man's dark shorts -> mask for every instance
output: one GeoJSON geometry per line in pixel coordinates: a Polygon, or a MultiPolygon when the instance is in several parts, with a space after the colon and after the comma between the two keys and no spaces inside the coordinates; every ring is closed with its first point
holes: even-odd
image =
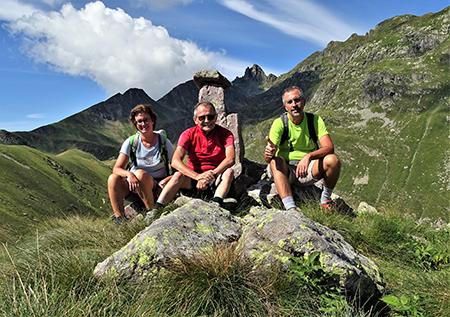
{"type": "Polygon", "coordinates": [[[205,190],[201,190],[197,188],[197,181],[193,179],[191,179],[191,189],[180,189],[180,190],[184,195],[195,198],[199,198],[204,200],[213,198],[216,190],[217,188],[216,184],[216,180],[212,181],[208,186],[209,187],[205,190]]]}

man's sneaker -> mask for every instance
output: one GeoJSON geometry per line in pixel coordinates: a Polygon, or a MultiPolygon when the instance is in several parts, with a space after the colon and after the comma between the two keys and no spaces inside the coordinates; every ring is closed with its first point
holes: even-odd
{"type": "Polygon", "coordinates": [[[209,204],[211,204],[217,207],[221,207],[221,204],[220,203],[216,201],[211,200],[210,199],[209,204]]]}
{"type": "Polygon", "coordinates": [[[330,213],[332,214],[333,213],[338,209],[335,203],[331,200],[327,200],[327,202],[321,205],[324,209],[325,209],[330,213]]]}

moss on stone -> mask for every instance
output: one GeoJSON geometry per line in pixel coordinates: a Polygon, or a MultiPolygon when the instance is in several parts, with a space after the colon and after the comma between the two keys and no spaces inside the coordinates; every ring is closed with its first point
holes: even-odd
{"type": "Polygon", "coordinates": [[[146,237],[146,238],[141,244],[139,250],[142,250],[147,249],[147,252],[152,253],[156,252],[155,251],[155,248],[158,242],[156,236],[152,236],[150,237],[146,237]]]}
{"type": "Polygon", "coordinates": [[[146,265],[150,265],[152,261],[151,261],[150,257],[146,254],[145,253],[141,253],[138,261],[139,266],[142,267],[146,265]]]}
{"type": "Polygon", "coordinates": [[[213,227],[211,226],[205,226],[197,222],[196,223],[196,227],[197,231],[203,234],[213,233],[214,231],[213,227]]]}

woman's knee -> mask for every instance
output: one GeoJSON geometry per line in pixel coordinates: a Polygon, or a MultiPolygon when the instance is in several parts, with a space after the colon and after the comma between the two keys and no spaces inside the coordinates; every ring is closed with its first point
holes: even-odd
{"type": "Polygon", "coordinates": [[[119,175],[115,174],[111,174],[108,178],[108,187],[114,186],[118,184],[121,179],[121,177],[119,175]]]}

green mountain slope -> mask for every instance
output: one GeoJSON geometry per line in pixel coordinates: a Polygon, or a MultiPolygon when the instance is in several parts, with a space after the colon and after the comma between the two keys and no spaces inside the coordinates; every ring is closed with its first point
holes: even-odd
{"type": "MultiPolygon", "coordinates": [[[[364,36],[354,34],[346,42],[330,42],[324,50],[311,55],[289,72],[278,77],[267,75],[256,65],[246,70],[244,77],[235,79],[231,88],[225,91],[228,111],[240,113],[246,157],[257,162],[263,162],[264,136],[268,134],[271,122],[284,111],[281,102],[281,93],[286,86],[297,85],[304,89],[308,99],[306,110],[320,114],[324,120],[344,166],[337,188],[342,194],[375,204],[386,202],[400,204],[408,212],[424,216],[450,218],[449,150],[450,110],[450,9],[446,8],[440,12],[419,17],[410,15],[398,16],[380,23],[364,36]]],[[[57,123],[28,132],[14,132],[0,131],[0,142],[6,144],[22,144],[31,146],[47,153],[58,153],[75,147],[103,159],[115,158],[122,141],[134,132],[127,120],[130,109],[139,103],[150,103],[159,115],[158,127],[166,129],[174,144],[180,132],[192,125],[192,107],[197,102],[198,90],[192,80],[176,87],[156,103],[143,90],[131,89],[57,123]]]]}
{"type": "MultiPolygon", "coordinates": [[[[346,194],[376,204],[383,202],[396,202],[410,212],[421,216],[449,218],[450,204],[450,184],[449,180],[450,142],[449,136],[450,126],[450,72],[449,7],[441,12],[420,17],[410,16],[399,16],[383,22],[364,36],[354,35],[345,42],[331,42],[323,52],[317,52],[298,65],[291,72],[279,77],[276,85],[271,88],[274,92],[258,96],[259,119],[264,119],[278,107],[278,114],[283,111],[275,96],[281,96],[282,89],[294,83],[305,89],[309,99],[305,110],[320,114],[324,119],[337,149],[337,153],[344,163],[338,189],[346,194]],[[266,112],[261,110],[265,108],[271,108],[266,112]]],[[[251,159],[262,161],[261,153],[265,144],[261,139],[269,130],[272,119],[249,128],[243,132],[246,145],[246,155],[251,159]]]]}
{"type": "Polygon", "coordinates": [[[48,155],[34,149],[24,146],[18,146],[0,145],[0,213],[2,217],[0,224],[0,241],[9,241],[29,232],[33,232],[39,225],[43,221],[50,217],[63,217],[76,214],[87,214],[105,217],[111,213],[107,192],[106,180],[111,171],[111,167],[104,164],[91,155],[78,150],[70,150],[59,155],[48,155]]]}

